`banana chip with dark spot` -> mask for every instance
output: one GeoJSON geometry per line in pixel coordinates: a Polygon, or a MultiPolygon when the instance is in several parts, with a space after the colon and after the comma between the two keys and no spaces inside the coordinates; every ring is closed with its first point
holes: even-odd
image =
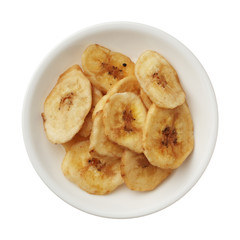
{"type": "Polygon", "coordinates": [[[162,169],[155,166],[151,165],[147,159],[144,154],[138,154],[134,152],[127,150],[123,153],[121,160],[121,174],[123,178],[125,183],[129,189],[137,191],[149,191],[154,189],[161,183],[171,174],[172,170],[168,169],[162,169]]]}
{"type": "Polygon", "coordinates": [[[102,157],[92,157],[89,152],[89,141],[85,141],[74,144],[71,148],[66,154],[61,166],[63,174],[72,182],[79,186],[83,190],[91,194],[101,195],[110,193],[123,183],[120,171],[120,159],[115,158],[115,159],[110,158],[110,159],[102,157]]]}
{"type": "Polygon", "coordinates": [[[139,96],[131,92],[125,92],[123,93],[116,93],[109,98],[103,109],[103,121],[105,129],[105,133],[110,140],[115,142],[120,145],[128,148],[133,151],[140,153],[143,151],[142,146],[142,142],[143,128],[145,123],[146,113],[146,109],[141,100],[139,96]]]}
{"type": "Polygon", "coordinates": [[[138,59],[136,64],[135,71],[136,76],[142,88],[149,98],[154,103],[159,107],[166,108],[174,108],[184,103],[185,101],[185,94],[181,85],[177,74],[174,68],[169,64],[165,58],[158,53],[153,51],[148,50],[141,55],[138,59]]]}
{"type": "Polygon", "coordinates": [[[143,139],[143,143],[144,153],[147,158],[152,165],[157,166],[161,168],[169,168],[174,169],[180,166],[188,156],[192,152],[194,144],[193,129],[193,124],[190,112],[188,107],[186,103],[174,109],[167,109],[159,108],[153,103],[149,110],[146,118],[146,122],[144,128],[143,139]]]}
{"type": "Polygon", "coordinates": [[[45,101],[44,106],[44,112],[42,115],[46,134],[49,140],[54,143],[64,143],[72,139],[82,126],[87,115],[90,109],[92,104],[92,100],[91,85],[89,81],[83,73],[81,69],[78,65],[74,65],[62,74],[60,76],[57,83],[48,96],[45,101]]]}
{"type": "Polygon", "coordinates": [[[135,65],[130,58],[122,54],[117,52],[113,52],[110,50],[97,44],[92,45],[88,46],[82,55],[82,64],[84,72],[88,77],[94,86],[104,93],[105,93],[112,87],[120,80],[128,76],[134,76],[134,69],[135,65]]]}

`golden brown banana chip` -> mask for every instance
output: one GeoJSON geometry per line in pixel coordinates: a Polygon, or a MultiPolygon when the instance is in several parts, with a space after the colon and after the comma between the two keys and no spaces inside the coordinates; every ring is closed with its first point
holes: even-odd
{"type": "Polygon", "coordinates": [[[102,110],[104,106],[107,101],[112,95],[116,93],[127,92],[132,92],[138,95],[140,94],[140,86],[136,78],[131,76],[132,77],[127,77],[118,82],[108,91],[106,95],[102,97],[96,106],[92,115],[93,119],[95,117],[96,113],[102,110]]]}
{"type": "Polygon", "coordinates": [[[174,169],[180,166],[187,157],[192,152],[194,144],[193,129],[193,124],[190,112],[188,107],[185,102],[184,104],[174,109],[166,109],[160,108],[153,104],[150,108],[147,115],[145,126],[144,125],[143,142],[144,154],[152,165],[157,166],[161,168],[169,168],[174,169]]]}
{"type": "Polygon", "coordinates": [[[42,114],[44,125],[45,130],[48,138],[51,142],[56,143],[64,143],[72,139],[75,134],[79,131],[83,124],[85,118],[91,108],[92,100],[91,85],[89,81],[82,72],[81,68],[77,64],[71,67],[60,76],[57,83],[46,99],[44,105],[44,113],[42,114]]]}
{"type": "Polygon", "coordinates": [[[92,155],[96,156],[96,154],[98,155],[112,157],[116,157],[121,158],[123,151],[124,151],[122,147],[108,139],[106,135],[105,136],[103,121],[103,112],[101,111],[96,114],[96,115],[93,121],[93,126],[92,131],[90,137],[90,145],[89,150],[92,155]]]}
{"type": "Polygon", "coordinates": [[[103,95],[102,94],[99,90],[94,87],[92,87],[92,106],[89,112],[84,121],[84,125],[83,123],[82,127],[79,132],[80,136],[81,136],[86,138],[90,136],[92,128],[93,122],[92,118],[92,114],[96,105],[100,99],[101,99],[103,95]]]}
{"type": "Polygon", "coordinates": [[[135,68],[135,73],[138,80],[141,86],[150,99],[154,103],[158,106],[164,108],[174,108],[184,103],[185,99],[185,94],[182,88],[177,74],[174,68],[169,64],[165,58],[156,52],[152,51],[146,51],[141,55],[137,61],[135,68]]]}
{"type": "Polygon", "coordinates": [[[146,108],[149,109],[152,103],[152,102],[144,91],[141,89],[140,92],[140,96],[146,108]]]}
{"type": "Polygon", "coordinates": [[[140,153],[143,151],[142,146],[142,139],[143,129],[145,121],[146,115],[146,110],[139,96],[133,93],[129,92],[122,93],[116,93],[110,97],[104,107],[103,112],[103,121],[105,129],[105,133],[110,140],[117,143],[122,146],[126,147],[136,152],[140,153]]]}
{"type": "Polygon", "coordinates": [[[120,171],[120,159],[106,160],[106,158],[93,158],[89,153],[89,141],[84,141],[74,144],[71,148],[66,154],[62,163],[62,171],[65,176],[72,182],[78,185],[82,189],[86,191],[91,194],[96,194],[101,195],[110,193],[123,183],[120,171]]]}
{"type": "Polygon", "coordinates": [[[117,52],[113,52],[110,50],[97,44],[92,45],[88,46],[82,55],[82,65],[84,72],[95,87],[105,93],[115,84],[120,80],[128,76],[134,76],[134,68],[135,64],[126,56],[122,54],[117,52]]]}
{"type": "Polygon", "coordinates": [[[167,169],[162,169],[155,166],[151,165],[147,159],[144,154],[138,154],[134,152],[127,150],[123,153],[121,160],[121,174],[123,178],[125,183],[129,189],[137,191],[148,191],[152,190],[157,187],[160,183],[168,177],[172,171],[173,170],[167,169]]]}

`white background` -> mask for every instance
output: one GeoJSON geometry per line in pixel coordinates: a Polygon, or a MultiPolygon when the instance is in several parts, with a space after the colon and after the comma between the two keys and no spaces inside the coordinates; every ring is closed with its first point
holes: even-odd
{"type": "Polygon", "coordinates": [[[30,1],[22,0],[20,1],[0,1],[0,8],[0,84],[0,144],[1,148],[0,183],[1,194],[0,199],[0,239],[151,239],[240,239],[240,233],[238,229],[240,221],[240,158],[239,154],[240,144],[240,119],[239,115],[240,91],[240,8],[237,4],[238,0],[218,1],[193,1],[181,0],[155,1],[151,0],[143,1],[120,0],[76,1],[71,0],[67,1],[30,1]],[[219,131],[217,144],[209,166],[199,181],[190,192],[173,205],[157,213],[140,218],[124,220],[105,219],[87,214],[69,206],[48,189],[35,172],[27,156],[23,142],[21,128],[21,115],[23,99],[27,87],[34,72],[41,61],[56,45],[75,32],[85,27],[102,22],[119,20],[139,22],[154,26],[174,36],[189,48],[201,62],[208,73],[216,93],[219,110],[219,131]]]}

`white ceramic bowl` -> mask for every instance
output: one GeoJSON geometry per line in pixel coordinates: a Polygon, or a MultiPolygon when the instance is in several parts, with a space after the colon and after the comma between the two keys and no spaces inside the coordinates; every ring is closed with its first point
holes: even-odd
{"type": "Polygon", "coordinates": [[[22,122],[25,145],[30,159],[37,173],[49,188],[62,199],[71,205],[83,211],[100,216],[114,218],[128,218],[146,215],[160,210],[170,205],[179,199],[189,191],[199,179],[208,165],[215,146],[218,126],[218,117],[216,99],[211,83],[203,67],[194,55],[182,44],[177,40],[161,30],[141,24],[124,22],[114,22],[101,24],[85,29],[70,37],[52,51],[40,65],[33,78],[27,91],[23,108],[23,117],[22,122]],[[83,191],[63,177],[60,166],[65,153],[61,146],[51,144],[47,139],[43,127],[41,116],[44,100],[57,81],[59,75],[70,66],[74,64],[81,64],[81,54],[88,45],[93,43],[97,43],[113,50],[125,54],[135,61],[142,52],[149,49],[157,51],[163,55],[171,63],[178,73],[181,82],[187,96],[187,100],[192,114],[194,125],[195,147],[192,153],[180,168],[176,170],[173,174],[156,189],[149,192],[135,192],[128,189],[123,185],[111,194],[103,196],[91,195],[83,191]]]}

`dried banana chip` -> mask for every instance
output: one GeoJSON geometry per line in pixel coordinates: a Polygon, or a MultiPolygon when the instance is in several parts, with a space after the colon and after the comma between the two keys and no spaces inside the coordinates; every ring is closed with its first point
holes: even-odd
{"type": "Polygon", "coordinates": [[[72,182],[78,185],[82,189],[91,194],[96,194],[101,195],[110,193],[123,183],[120,171],[120,159],[106,160],[106,158],[93,158],[88,151],[89,147],[89,141],[84,141],[74,144],[71,148],[66,154],[61,166],[63,174],[72,182]]]}
{"type": "Polygon", "coordinates": [[[123,178],[125,183],[129,189],[137,191],[149,191],[154,189],[164,180],[169,176],[172,171],[173,170],[167,169],[162,169],[155,166],[151,165],[147,159],[144,154],[138,154],[134,152],[127,150],[123,153],[123,155],[121,159],[121,174],[123,178]]]}
{"type": "Polygon", "coordinates": [[[143,151],[142,146],[142,139],[143,129],[145,121],[146,115],[146,110],[139,96],[133,93],[129,92],[122,93],[116,93],[110,97],[104,107],[103,112],[103,121],[105,129],[105,133],[109,139],[115,142],[120,145],[128,148],[136,152],[140,153],[143,151]]]}
{"type": "Polygon", "coordinates": [[[154,103],[150,108],[147,115],[145,126],[144,125],[143,142],[144,154],[152,165],[157,166],[161,168],[169,168],[174,169],[180,166],[187,157],[192,152],[194,144],[193,129],[193,124],[190,112],[188,107],[185,102],[184,104],[174,109],[168,109],[158,108],[154,103]]]}
{"type": "Polygon", "coordinates": [[[165,108],[174,108],[184,103],[185,101],[185,94],[182,88],[177,74],[174,68],[169,64],[165,58],[156,52],[152,51],[146,51],[141,55],[137,61],[135,69],[135,73],[138,80],[142,88],[148,96],[153,103],[160,107],[165,108]]]}
{"type": "Polygon", "coordinates": [[[56,143],[64,143],[72,139],[82,126],[85,118],[91,108],[92,100],[91,85],[89,81],[82,72],[80,67],[77,64],[71,67],[60,76],[57,83],[46,99],[44,105],[44,113],[42,114],[44,125],[45,130],[48,138],[51,142],[56,143]]]}
{"type": "Polygon", "coordinates": [[[92,45],[88,46],[82,55],[82,64],[84,72],[95,87],[105,93],[114,85],[120,80],[128,76],[134,76],[134,68],[135,64],[126,56],[122,54],[117,52],[113,52],[110,50],[97,44],[92,45]]]}

